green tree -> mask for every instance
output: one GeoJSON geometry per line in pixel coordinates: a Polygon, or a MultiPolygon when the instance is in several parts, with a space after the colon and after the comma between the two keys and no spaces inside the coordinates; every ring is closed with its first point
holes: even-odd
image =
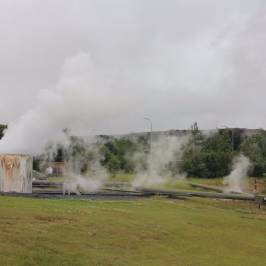
{"type": "Polygon", "coordinates": [[[191,139],[187,146],[185,147],[183,155],[181,167],[184,172],[191,176],[210,178],[219,177],[226,175],[230,172],[231,162],[233,156],[231,146],[231,141],[229,132],[225,130],[219,130],[218,132],[214,133],[209,136],[205,136],[199,131],[197,127],[193,127],[191,139]]]}
{"type": "Polygon", "coordinates": [[[261,131],[249,137],[246,137],[242,144],[241,145],[241,150],[246,157],[250,158],[250,159],[253,164],[253,170],[251,174],[258,177],[263,175],[266,171],[266,132],[262,130],[261,131]]]}
{"type": "Polygon", "coordinates": [[[1,124],[0,125],[0,139],[4,136],[4,132],[6,128],[7,130],[7,125],[1,124]]]}
{"type": "Polygon", "coordinates": [[[133,154],[139,149],[138,145],[134,142],[126,138],[118,138],[120,139],[112,138],[114,139],[110,139],[103,144],[101,148],[101,153],[103,157],[102,161],[102,165],[106,167],[109,171],[113,172],[118,171],[123,171],[129,173],[134,171],[134,163],[132,159],[133,154]]]}

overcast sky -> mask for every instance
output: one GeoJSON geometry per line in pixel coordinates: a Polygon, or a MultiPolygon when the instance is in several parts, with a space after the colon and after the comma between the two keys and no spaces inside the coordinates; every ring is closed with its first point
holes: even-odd
{"type": "MultiPolygon", "coordinates": [[[[72,87],[64,101],[65,108],[60,108],[59,112],[66,113],[70,118],[73,110],[72,125],[66,120],[59,125],[75,128],[80,132],[119,133],[148,130],[148,126],[143,117],[147,116],[152,119],[155,130],[187,128],[196,120],[201,128],[214,128],[225,125],[237,127],[266,128],[266,51],[266,0],[200,0],[163,0],[74,0],[30,0],[0,0],[0,122],[16,123],[31,110],[39,110],[39,105],[46,106],[52,112],[58,112],[46,102],[53,101],[53,91],[62,92],[66,83],[72,87]],[[85,117],[89,112],[90,118],[79,120],[79,116],[85,117]],[[45,95],[45,102],[41,99],[45,95]]],[[[54,119],[65,119],[62,114],[54,119]]]]}

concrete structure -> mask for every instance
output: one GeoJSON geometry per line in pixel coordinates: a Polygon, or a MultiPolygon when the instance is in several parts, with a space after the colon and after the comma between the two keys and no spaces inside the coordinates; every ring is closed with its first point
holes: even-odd
{"type": "Polygon", "coordinates": [[[9,192],[28,193],[32,193],[32,159],[30,156],[24,155],[0,154],[0,192],[9,192]]]}
{"type": "Polygon", "coordinates": [[[47,175],[51,175],[60,176],[64,175],[65,171],[66,171],[66,167],[65,162],[47,162],[45,165],[46,169],[45,170],[47,175]]]}

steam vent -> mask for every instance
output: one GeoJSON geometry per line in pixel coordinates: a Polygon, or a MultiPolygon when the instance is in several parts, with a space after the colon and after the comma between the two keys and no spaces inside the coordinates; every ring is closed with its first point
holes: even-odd
{"type": "Polygon", "coordinates": [[[32,159],[30,156],[22,155],[0,154],[0,192],[9,192],[28,193],[32,193],[32,159]]]}

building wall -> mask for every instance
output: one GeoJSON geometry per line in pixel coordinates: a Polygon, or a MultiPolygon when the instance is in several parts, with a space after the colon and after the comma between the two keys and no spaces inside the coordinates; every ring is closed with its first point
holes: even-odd
{"type": "Polygon", "coordinates": [[[18,155],[2,154],[0,157],[0,192],[9,192],[28,193],[32,193],[32,159],[30,156],[22,155],[18,155]]]}
{"type": "Polygon", "coordinates": [[[64,174],[65,173],[65,169],[66,167],[64,162],[49,162],[47,163],[47,167],[48,167],[52,169],[52,174],[55,175],[60,176],[64,174]]]}

